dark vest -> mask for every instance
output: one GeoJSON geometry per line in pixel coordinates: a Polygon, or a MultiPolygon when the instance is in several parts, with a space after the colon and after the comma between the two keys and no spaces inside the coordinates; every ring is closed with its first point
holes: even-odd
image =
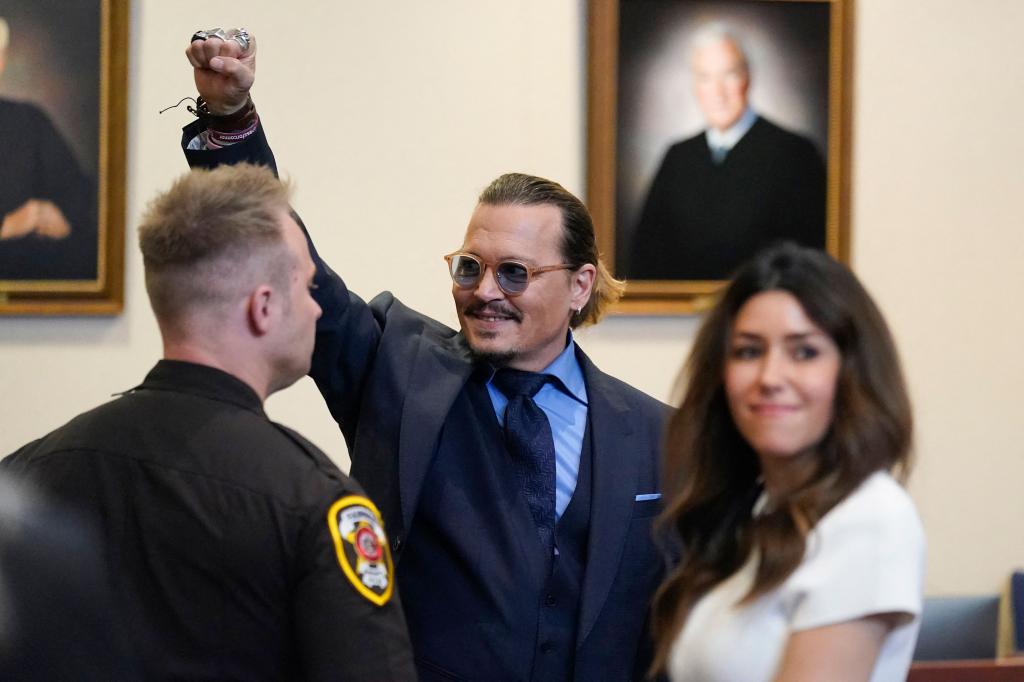
{"type": "Polygon", "coordinates": [[[591,438],[589,424],[584,440],[576,489],[554,532],[559,554],[551,561],[546,558],[528,507],[522,496],[485,384],[475,375],[464,387],[447,416],[397,571],[400,591],[415,652],[421,682],[435,680],[540,681],[572,679],[580,598],[586,559],[590,508],[591,438]]]}

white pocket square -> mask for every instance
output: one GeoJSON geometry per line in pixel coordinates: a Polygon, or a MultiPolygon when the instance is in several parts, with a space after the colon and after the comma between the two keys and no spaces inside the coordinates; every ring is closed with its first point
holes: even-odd
{"type": "Polygon", "coordinates": [[[661,498],[661,493],[650,493],[646,494],[637,494],[635,497],[635,501],[641,501],[656,500],[661,498]]]}

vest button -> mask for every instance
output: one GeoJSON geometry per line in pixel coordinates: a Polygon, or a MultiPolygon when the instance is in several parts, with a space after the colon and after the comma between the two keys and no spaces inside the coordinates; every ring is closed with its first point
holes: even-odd
{"type": "Polygon", "coordinates": [[[542,652],[546,654],[551,652],[554,648],[553,644],[549,642],[544,642],[546,643],[542,643],[540,648],[542,652]]]}
{"type": "Polygon", "coordinates": [[[403,539],[401,534],[397,534],[392,540],[392,552],[396,553],[400,552],[403,546],[403,539]]]}
{"type": "Polygon", "coordinates": [[[557,601],[555,595],[549,592],[546,596],[544,603],[548,606],[551,607],[555,605],[557,601]]]}

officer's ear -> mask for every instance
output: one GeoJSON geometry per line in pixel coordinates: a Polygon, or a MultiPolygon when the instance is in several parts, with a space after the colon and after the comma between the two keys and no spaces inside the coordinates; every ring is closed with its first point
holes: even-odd
{"type": "Polygon", "coordinates": [[[274,307],[277,302],[276,297],[280,295],[268,284],[261,284],[249,294],[246,304],[246,310],[250,329],[256,336],[263,336],[269,333],[273,325],[274,307]]]}

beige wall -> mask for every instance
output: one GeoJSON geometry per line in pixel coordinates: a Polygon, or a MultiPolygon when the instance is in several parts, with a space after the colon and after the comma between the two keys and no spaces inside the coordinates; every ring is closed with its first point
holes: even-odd
{"type": "MultiPolygon", "coordinates": [[[[584,191],[584,2],[564,0],[290,3],[256,0],[238,17],[238,2],[184,0],[173,3],[150,1],[133,3],[130,80],[127,298],[125,314],[115,319],[0,318],[0,454],[9,451],[139,380],[161,350],[142,287],[140,263],[134,248],[135,226],[145,201],[185,167],[178,149],[179,127],[190,118],[184,111],[156,112],[194,90],[182,50],[193,29],[242,21],[260,37],[258,83],[254,93],[282,169],[299,183],[297,204],[326,256],[356,290],[370,295],[389,287],[410,304],[451,323],[454,319],[440,256],[457,246],[476,193],[500,171],[519,170],[555,177],[578,192],[584,191]]],[[[1024,290],[1024,221],[1016,202],[1024,191],[1022,52],[1015,46],[1024,17],[1020,0],[861,0],[857,3],[853,197],[854,265],[892,322],[903,353],[917,409],[919,466],[911,487],[929,533],[930,549],[929,593],[991,593],[1011,567],[1023,565],[1024,453],[1019,387],[1024,386],[1024,360],[1018,349],[1024,330],[1015,295],[1024,290]]],[[[584,346],[601,367],[665,399],[694,333],[695,319],[615,318],[581,335],[584,346]]],[[[344,446],[310,382],[306,381],[270,400],[270,414],[302,431],[344,464],[344,446]]]]}

